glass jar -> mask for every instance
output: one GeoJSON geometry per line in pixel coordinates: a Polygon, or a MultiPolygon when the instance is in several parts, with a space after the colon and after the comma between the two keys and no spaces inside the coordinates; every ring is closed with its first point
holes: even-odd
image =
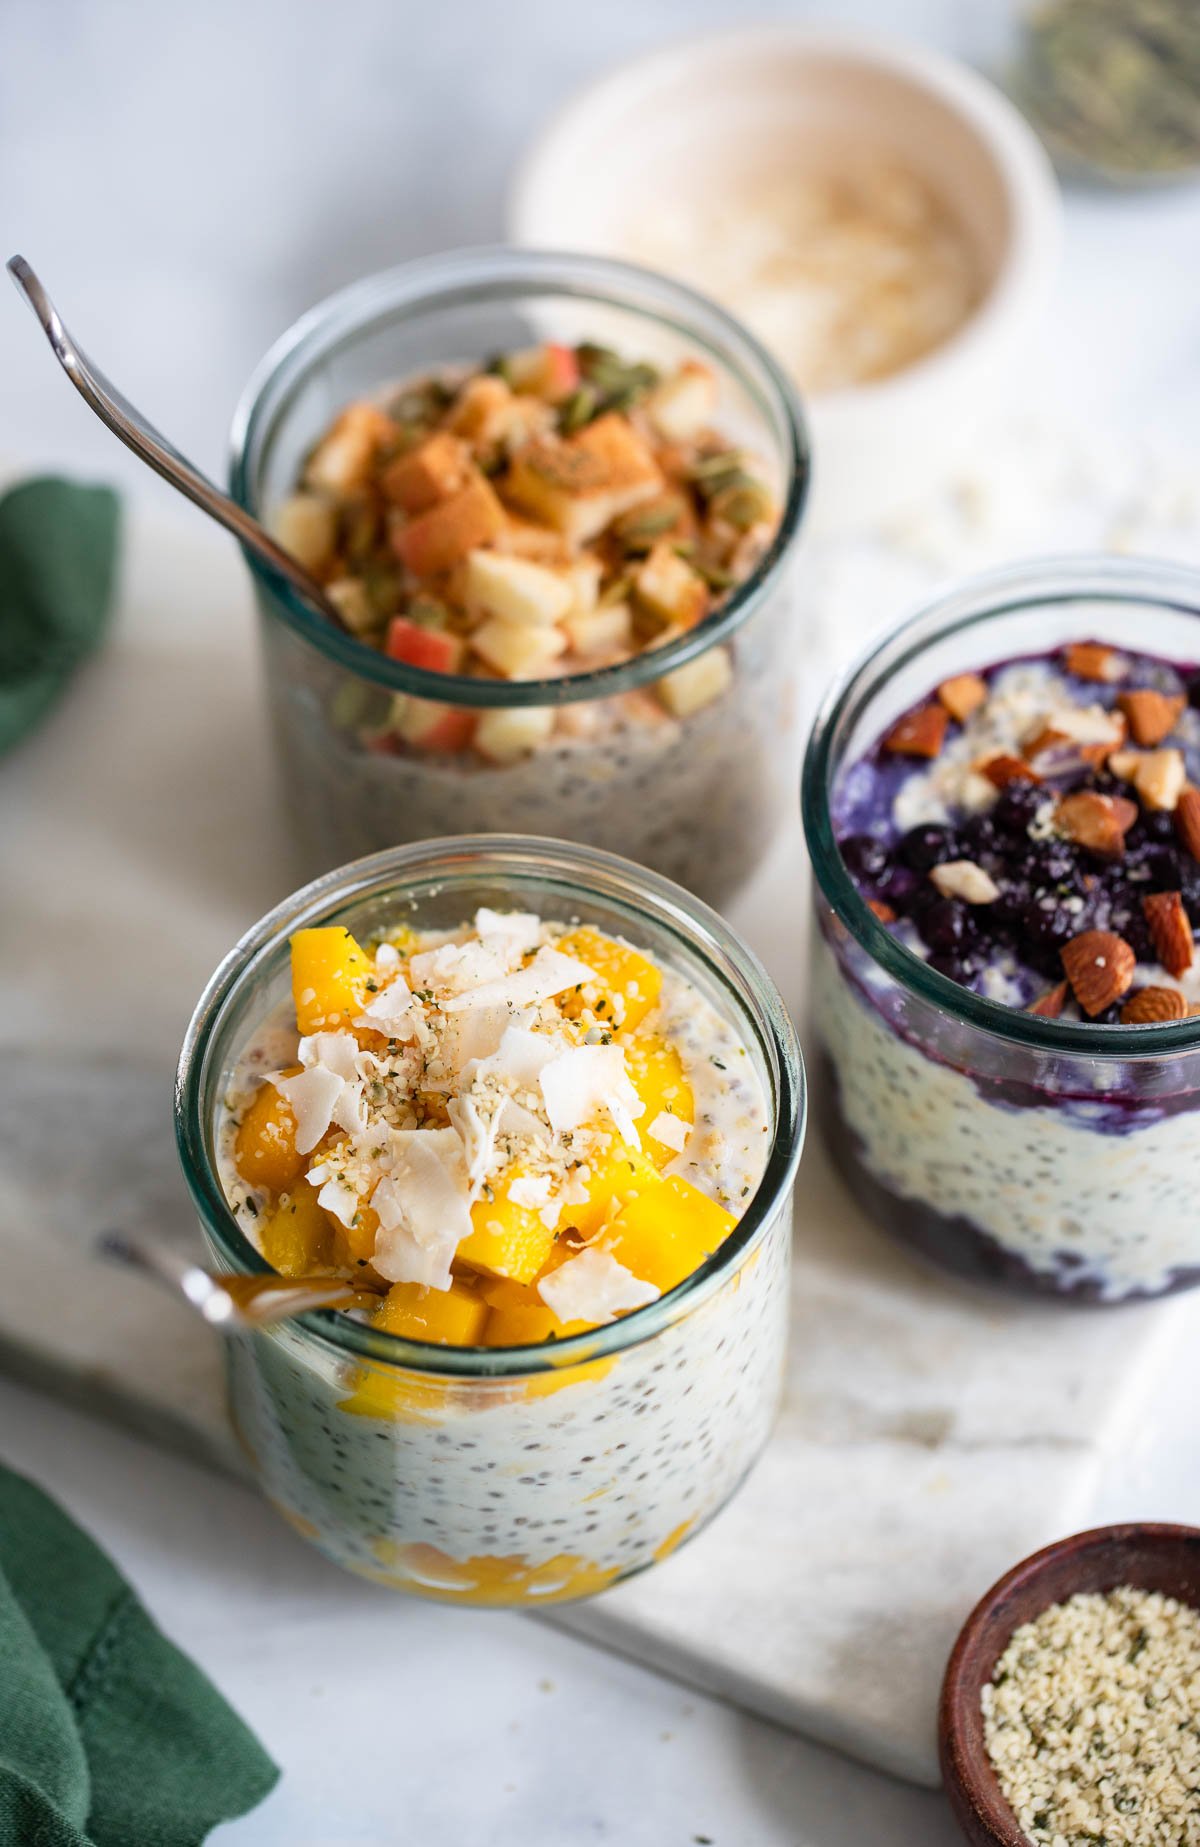
{"type": "Polygon", "coordinates": [[[344,404],[433,369],[473,361],[538,339],[599,340],[661,366],[699,355],[715,367],[722,388],[717,425],[768,465],[783,509],[778,534],[751,576],[711,616],[664,646],[599,670],[543,680],[505,681],[436,673],[393,660],[311,612],[287,585],[247,553],[260,611],[267,689],[287,805],[308,875],[385,846],[460,832],[523,831],[575,840],[632,857],[717,903],[726,901],[757,866],[789,801],[799,751],[794,680],[800,650],[790,573],[808,478],[808,442],[794,390],[766,351],[722,310],[677,283],[601,258],[494,249],[439,256],[362,281],[307,314],[268,354],[245,392],[234,424],[231,492],[243,507],[266,520],[294,488],[307,451],[344,404]],[[428,701],[431,714],[553,708],[556,724],[549,740],[516,762],[493,765],[471,751],[395,746],[386,724],[398,695],[428,701]],[[734,673],[725,691],[688,718],[672,718],[648,690],[666,673],[717,647],[728,650],[734,673]]]}
{"type": "Polygon", "coordinates": [[[493,837],[434,842],[375,856],[322,878],[280,905],[247,934],[213,976],[187,1032],[176,1087],[176,1129],[185,1173],[213,1260],[241,1274],[268,1268],[228,1208],[215,1167],[215,1128],[231,1074],[256,1027],[290,994],[289,935],[298,928],[338,922],[364,937],[401,917],[417,928],[455,927],[484,904],[591,922],[628,940],[693,983],[739,1031],[767,1099],[770,1128],[764,1179],[722,1247],[675,1290],[617,1322],[561,1341],[524,1348],[451,1348],[402,1338],[326,1311],[227,1343],[230,1415],[266,1495],[292,1524],[338,1564],[408,1592],[467,1603],[536,1605],[586,1596],[661,1558],[702,1525],[734,1491],[764,1445],[776,1407],[787,1335],[791,1194],[805,1126],[803,1069],[793,1026],[768,976],[718,917],[677,888],[609,855],[547,841],[493,837]]]}
{"type": "Polygon", "coordinates": [[[1200,576],[1175,566],[1087,557],[1024,564],[976,579],[890,634],[830,692],[810,738],[803,783],[803,817],[815,875],[812,988],[823,1129],[842,1175],[877,1222],[915,1251],[954,1272],[1064,1299],[1113,1302],[1189,1287],[1200,1281],[1200,1019],[1133,1027],[1037,1017],[978,995],[926,964],[882,925],[859,894],[837,848],[831,808],[845,776],[897,716],[949,677],[1087,638],[1183,664],[1200,659],[1200,576]]]}

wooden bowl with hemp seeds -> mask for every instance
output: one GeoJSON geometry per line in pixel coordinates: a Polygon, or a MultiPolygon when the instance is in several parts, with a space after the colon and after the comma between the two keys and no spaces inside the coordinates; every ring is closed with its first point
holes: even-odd
{"type": "Polygon", "coordinates": [[[951,1655],[942,1688],[938,1727],[942,1777],[963,1836],[976,1847],[1185,1847],[1200,1842],[1200,1530],[1178,1525],[1139,1523],[1098,1528],[1057,1542],[1019,1563],[987,1592],[966,1621],[951,1655]]]}

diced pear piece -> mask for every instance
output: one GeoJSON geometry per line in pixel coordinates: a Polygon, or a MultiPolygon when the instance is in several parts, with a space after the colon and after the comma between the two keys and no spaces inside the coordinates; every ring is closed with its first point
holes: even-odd
{"type": "Polygon", "coordinates": [[[474,745],[479,752],[497,764],[509,764],[521,760],[550,739],[554,728],[554,714],[552,709],[543,707],[494,709],[484,712],[475,728],[474,745]]]}
{"type": "Polygon", "coordinates": [[[657,690],[668,711],[677,718],[686,719],[718,699],[729,687],[734,676],[729,651],[724,647],[717,647],[686,663],[658,681],[657,690]]]}
{"type": "Polygon", "coordinates": [[[470,456],[466,444],[450,432],[440,430],[428,438],[415,449],[391,463],[382,475],[380,485],[384,496],[414,515],[423,512],[456,492],[465,484],[471,469],[470,456]]]}
{"type": "Polygon", "coordinates": [[[357,402],[346,407],[309,457],[304,474],[305,484],[344,497],[367,484],[381,446],[397,437],[396,425],[379,407],[368,402],[357,402]]]}
{"type": "Polygon", "coordinates": [[[694,437],[710,423],[717,404],[717,380],[711,368],[702,362],[691,360],[684,362],[677,372],[654,387],[644,400],[644,410],[658,433],[668,442],[683,443],[694,437]]]}
{"type": "Polygon", "coordinates": [[[469,602],[489,615],[519,626],[551,627],[565,615],[574,601],[574,586],[564,575],[525,559],[478,548],[469,553],[466,563],[466,594],[469,602]]]}
{"type": "Polygon", "coordinates": [[[507,678],[538,678],[567,648],[567,638],[558,627],[540,628],[519,625],[493,616],[471,635],[471,645],[485,662],[507,678]]]}
{"type": "Polygon", "coordinates": [[[613,603],[569,615],[566,619],[564,626],[573,648],[582,655],[605,654],[628,649],[632,641],[632,613],[626,603],[613,603]]]}
{"type": "Polygon", "coordinates": [[[693,627],[708,610],[710,596],[706,582],[669,543],[660,541],[651,550],[637,571],[634,582],[635,590],[639,602],[661,621],[684,628],[693,627]]]}
{"type": "Polygon", "coordinates": [[[463,387],[447,419],[448,429],[475,445],[484,446],[500,440],[506,433],[514,414],[515,402],[513,393],[503,379],[493,374],[475,374],[463,387]]]}
{"type": "Polygon", "coordinates": [[[280,545],[310,571],[319,572],[329,563],[335,551],[337,535],[337,513],[332,502],[320,495],[302,492],[293,495],[279,507],[271,524],[273,533],[280,545]]]}

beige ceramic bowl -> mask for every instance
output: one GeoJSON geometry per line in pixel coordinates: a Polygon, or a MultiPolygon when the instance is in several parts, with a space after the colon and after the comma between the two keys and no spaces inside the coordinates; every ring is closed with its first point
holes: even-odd
{"type": "Polygon", "coordinates": [[[806,396],[814,433],[814,494],[811,518],[825,530],[863,527],[921,497],[946,481],[985,437],[989,422],[1020,393],[1027,348],[1047,295],[1058,246],[1058,194],[1049,164],[1035,136],[1005,98],[969,69],[930,51],[868,35],[799,26],[776,26],[712,35],[673,44],[606,75],[567,104],[531,146],[510,190],[509,229],[515,242],[629,255],[630,226],[655,208],[685,207],[731,167],[760,168],[765,149],[774,164],[810,162],[842,147],[909,167],[938,194],[968,233],[983,291],[974,313],[934,352],[885,380],[806,396]]]}

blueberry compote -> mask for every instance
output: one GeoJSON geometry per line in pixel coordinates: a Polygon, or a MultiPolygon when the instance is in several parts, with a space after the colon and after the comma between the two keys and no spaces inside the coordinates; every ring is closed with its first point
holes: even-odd
{"type": "Polygon", "coordinates": [[[1077,1297],[1113,1301],[1200,1282],[1200,1054],[1152,1030],[1187,1018],[1200,999],[1191,930],[1200,920],[1200,677],[1193,668],[1083,640],[1055,653],[1009,660],[942,682],[841,773],[830,806],[844,865],[880,921],[914,954],[957,984],[1011,1010],[1146,1030],[1117,1040],[1100,1030],[1088,1052],[1050,1050],[1026,1032],[982,1028],[927,992],[895,979],[825,913],[818,946],[817,1027],[830,1073],[831,1135],[843,1169],[879,1219],[922,1251],[954,1269],[1077,1297]]]}

